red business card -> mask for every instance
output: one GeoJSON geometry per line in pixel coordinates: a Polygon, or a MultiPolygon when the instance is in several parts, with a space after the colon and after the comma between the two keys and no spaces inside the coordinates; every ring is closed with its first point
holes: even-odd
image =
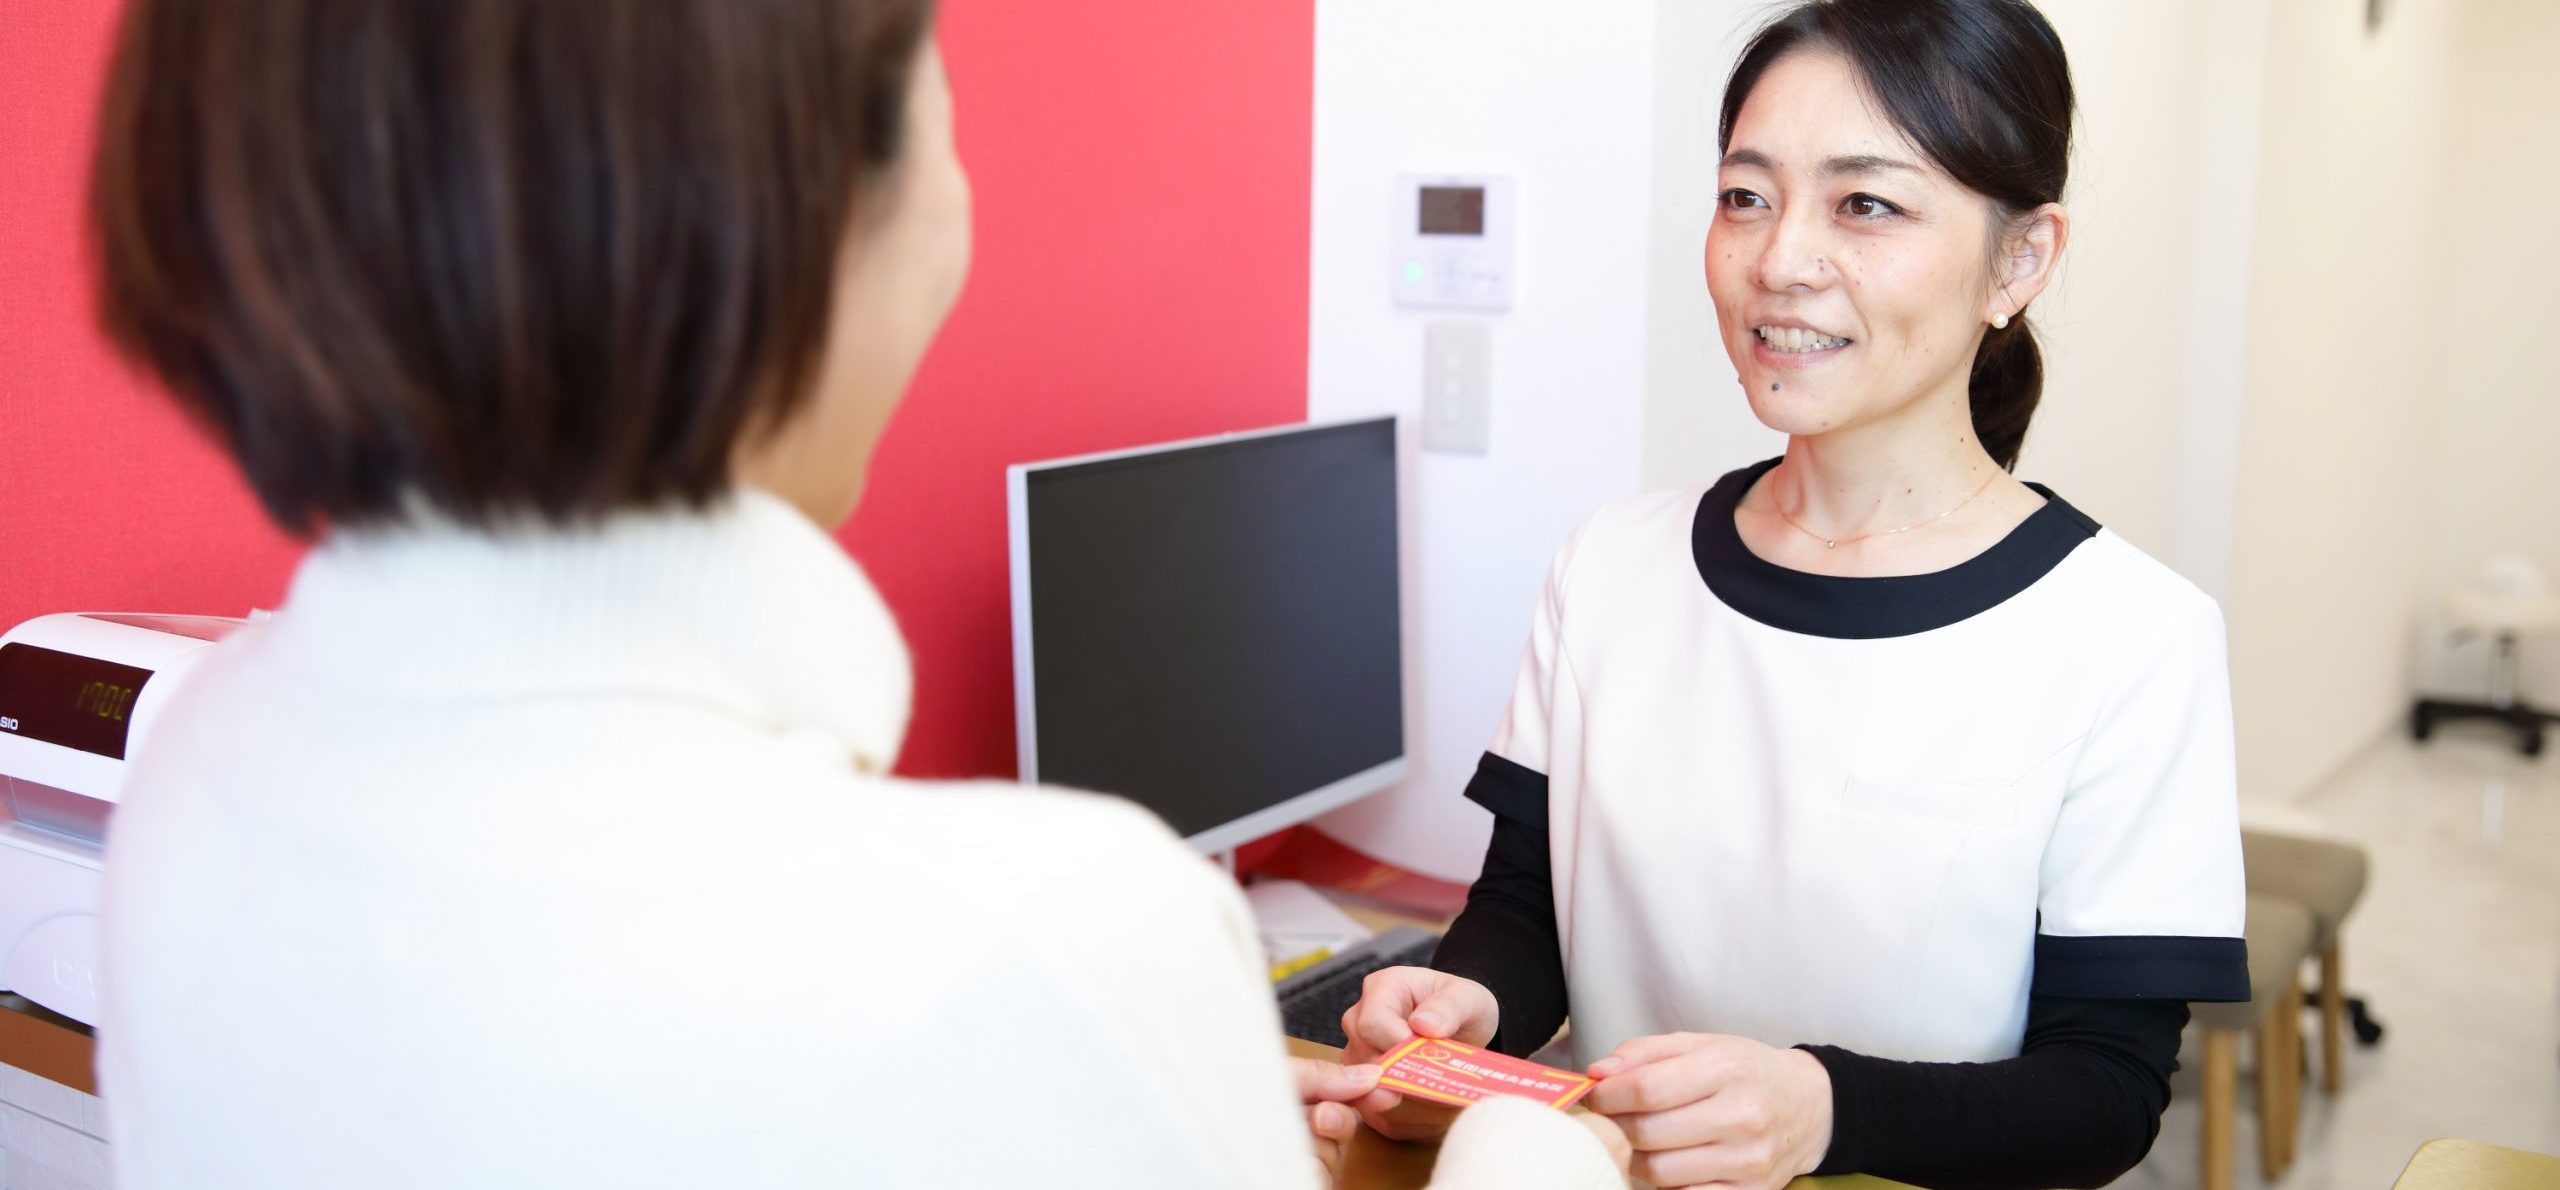
{"type": "Polygon", "coordinates": [[[1578,1100],[1597,1083],[1593,1078],[1535,1064],[1453,1041],[1415,1037],[1381,1058],[1381,1085],[1407,1095],[1451,1105],[1463,1105],[1495,1095],[1522,1096],[1562,1109],[1578,1100]]]}

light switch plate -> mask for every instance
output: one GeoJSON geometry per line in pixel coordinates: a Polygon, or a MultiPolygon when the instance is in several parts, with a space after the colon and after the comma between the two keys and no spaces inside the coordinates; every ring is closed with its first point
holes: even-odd
{"type": "Polygon", "coordinates": [[[1424,449],[1436,453],[1483,455],[1490,451],[1491,325],[1481,321],[1429,323],[1425,327],[1424,449]]]}

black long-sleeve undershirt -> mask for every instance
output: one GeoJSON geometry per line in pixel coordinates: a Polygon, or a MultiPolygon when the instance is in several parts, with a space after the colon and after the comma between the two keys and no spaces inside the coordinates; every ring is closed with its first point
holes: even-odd
{"type": "Polygon", "coordinates": [[[1548,830],[1543,827],[1498,816],[1481,874],[1469,889],[1466,904],[1434,951],[1433,968],[1472,979],[1491,990],[1500,1008],[1497,1031],[1489,1046],[1511,1056],[1525,1056],[1551,1041],[1569,1016],[1569,997],[1556,918],[1548,830]]]}
{"type": "MultiPolygon", "coordinates": [[[[1818,1174],[1866,1173],[1942,1190],[2017,1190],[2104,1185],[2139,1163],[2155,1139],[2188,1010],[2181,1000],[2079,999],[2031,994],[2021,1053],[2017,1058],[1981,1063],[1927,1063],[1884,1059],[1819,1044],[1804,1047],[1825,1065],[1833,1087],[1832,1141],[1818,1174]]],[[[1493,1049],[1523,1056],[1550,1041],[1569,1015],[1569,998],[1556,922],[1548,830],[1542,825],[1499,813],[1483,871],[1433,959],[1434,968],[1471,978],[1491,989],[1501,1009],[1493,1049]]]]}

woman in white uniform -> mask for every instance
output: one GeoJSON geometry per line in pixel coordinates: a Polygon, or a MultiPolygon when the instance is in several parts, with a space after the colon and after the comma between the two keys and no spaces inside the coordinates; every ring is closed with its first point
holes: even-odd
{"type": "MultiPolygon", "coordinates": [[[[2141,1159],[2155,1134],[2189,1001],[2247,998],[2231,728],[2222,623],[2209,598],[2047,489],[2011,477],[2042,379],[2027,309],[2051,279],[2070,236],[2062,199],[2073,105],[2068,68],[2055,32],[2024,0],[1814,0],[1767,25],[1739,59],[1721,107],[1719,193],[1703,261],[1722,339],[1756,415],[1790,436],[1785,455],[1696,487],[1605,508],[1568,539],[1552,565],[1510,707],[1466,795],[1496,816],[1486,865],[1433,967],[1379,972],[1345,1021],[1356,1059],[1421,1032],[1524,1053],[1545,1045],[1570,1015],[1573,1056],[1604,1080],[1587,1101],[1625,1126],[1654,1185],[1774,1186],[1802,1173],[1868,1172],[1933,1186],[2103,1185],[2141,1159]]],[[[1435,1128],[1426,1104],[1372,1112],[1393,1133],[1435,1128]]]]}
{"type": "MultiPolygon", "coordinates": [[[[872,448],[960,289],[970,253],[969,201],[928,0],[664,0],[646,5],[505,0],[133,0],[110,81],[94,187],[107,324],[214,435],[280,526],[315,539],[278,616],[223,643],[144,743],[108,849],[101,1073],[121,1185],[136,1190],[1022,1186],[1315,1188],[1378,1071],[1301,1063],[1294,1086],[1248,918],[1233,885],[1135,807],[1083,794],[895,779],[911,673],[888,608],[826,532],[854,510],[872,448]]],[[[1466,1114],[1438,1169],[1447,1187],[1619,1186],[1609,1129],[1510,1098],[1466,1114]]]]}

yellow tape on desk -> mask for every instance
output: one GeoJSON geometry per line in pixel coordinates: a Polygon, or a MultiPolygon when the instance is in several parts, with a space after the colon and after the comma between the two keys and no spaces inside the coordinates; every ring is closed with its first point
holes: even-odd
{"type": "Polygon", "coordinates": [[[1331,957],[1333,951],[1328,947],[1322,947],[1299,956],[1273,964],[1270,968],[1270,978],[1274,983],[1331,957]]]}

